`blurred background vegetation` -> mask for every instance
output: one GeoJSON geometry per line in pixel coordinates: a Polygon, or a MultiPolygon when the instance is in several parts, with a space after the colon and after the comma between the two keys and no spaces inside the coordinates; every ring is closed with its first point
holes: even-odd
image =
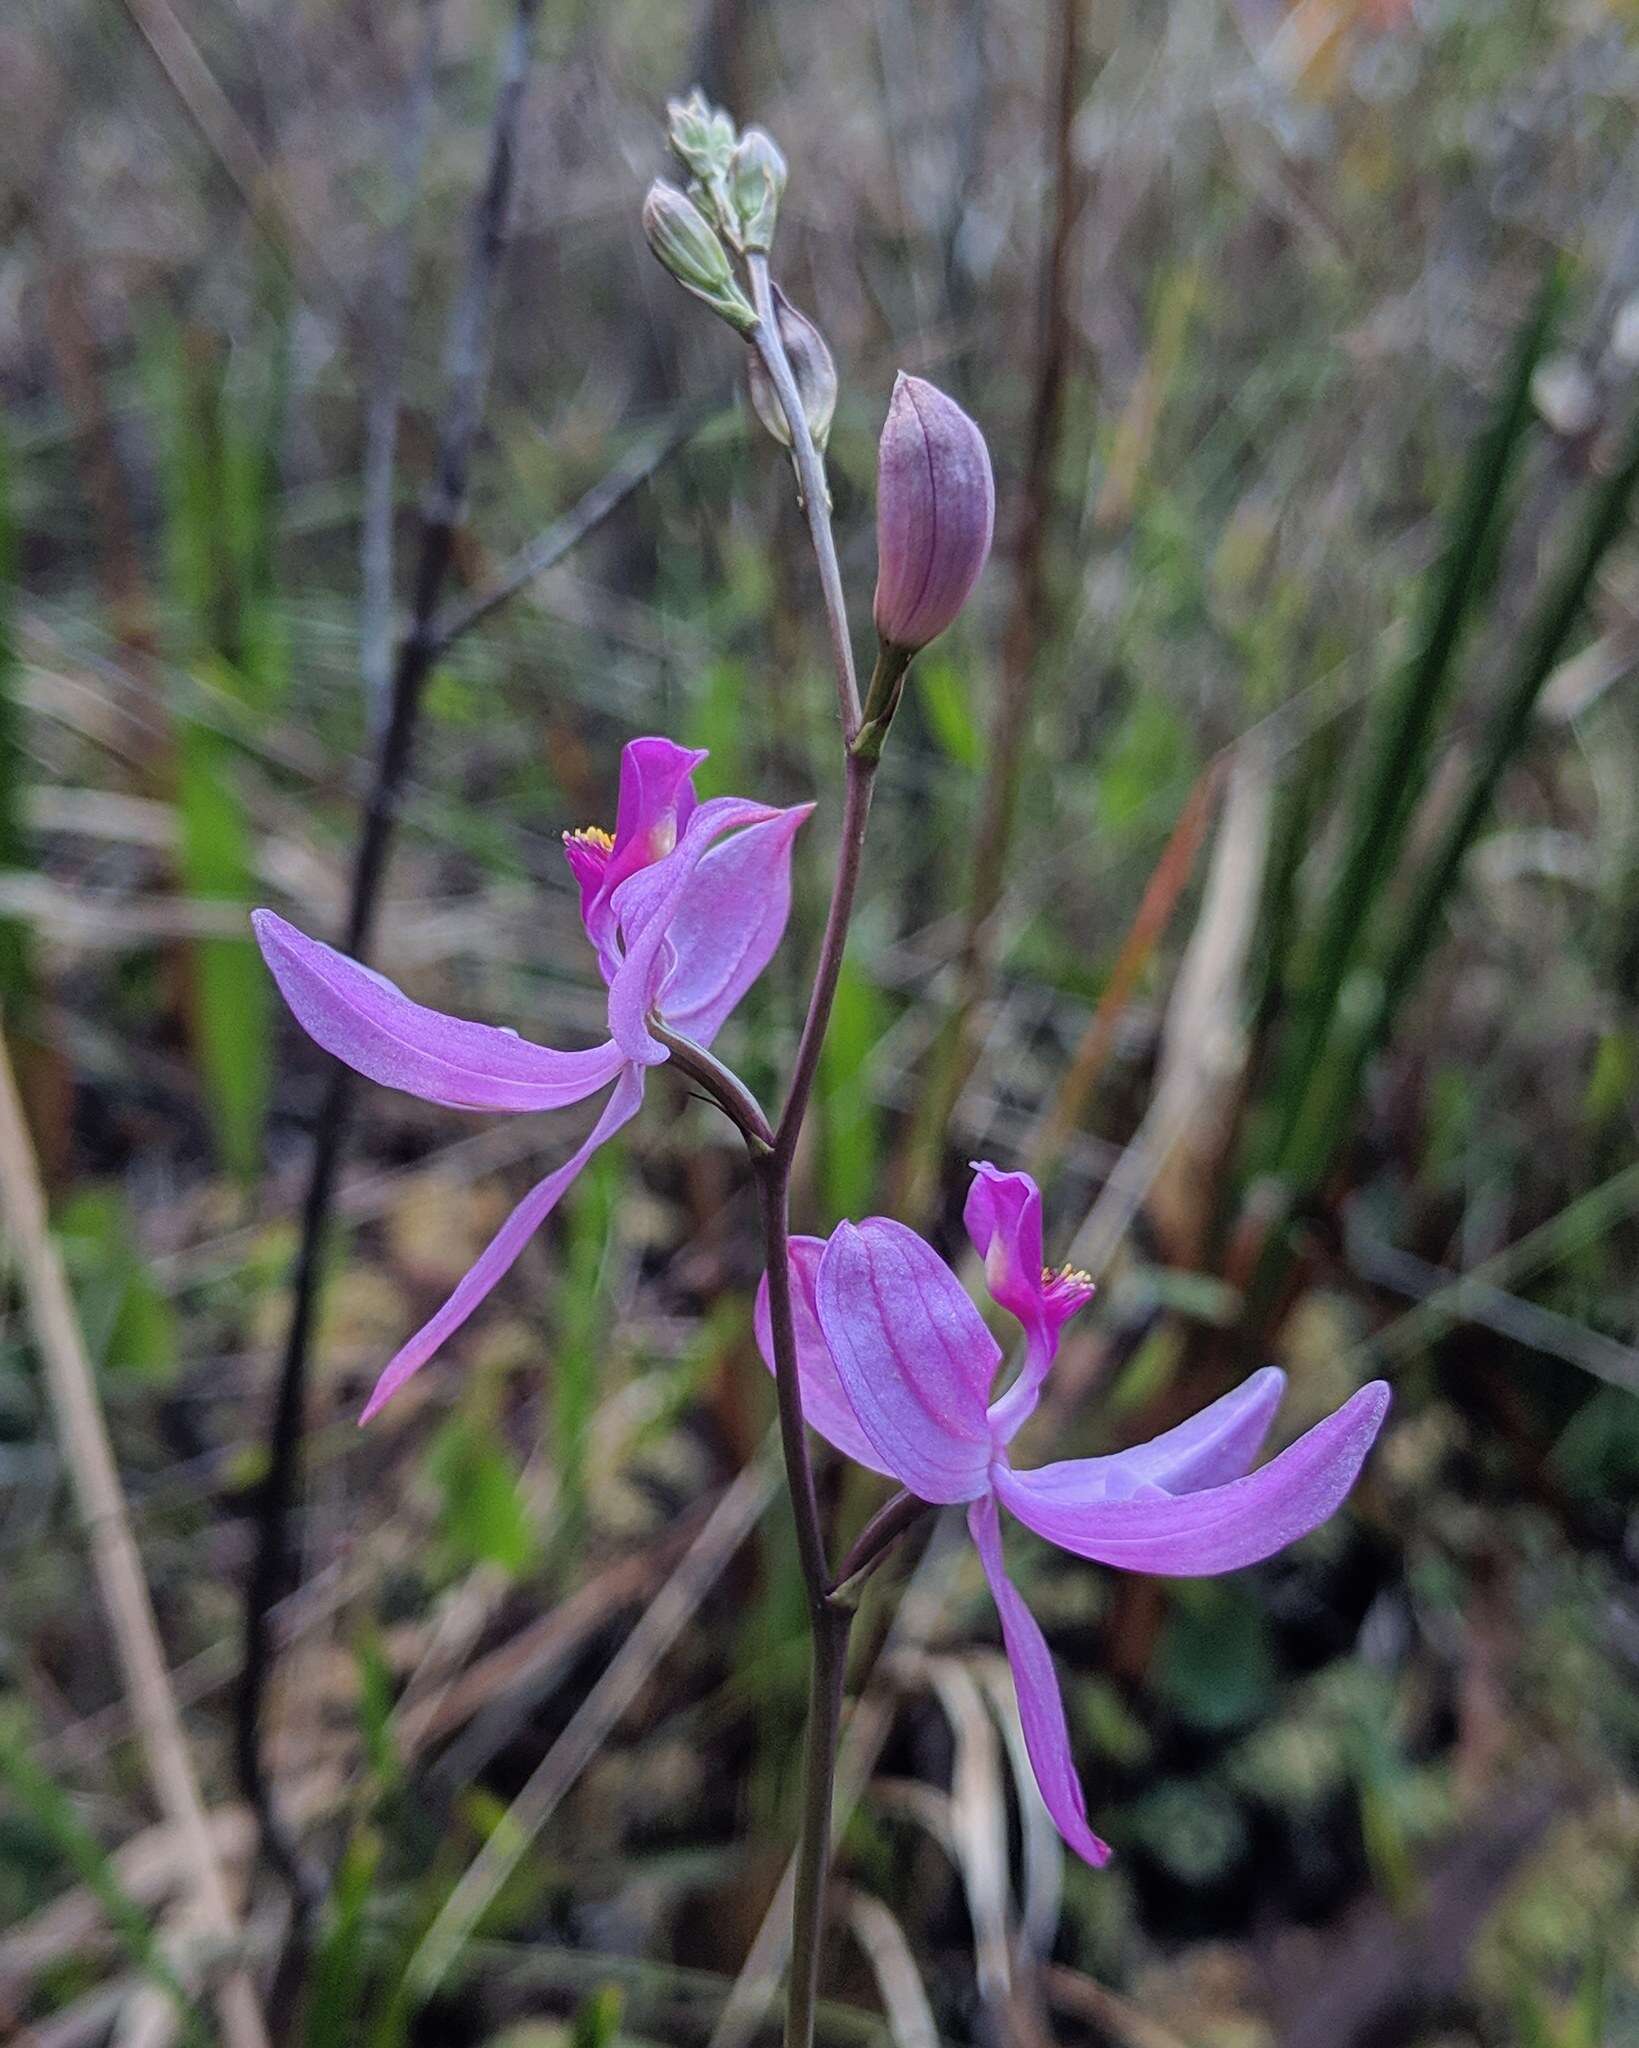
{"type": "MultiPolygon", "coordinates": [[[[888,1207],[954,1251],[969,1158],[1043,1174],[1053,1256],[1096,1268],[1102,1292],[1058,1372],[1050,1454],[1092,1453],[1169,1423],[1268,1357],[1289,1369],[1288,1435],[1380,1371],[1397,1405],[1351,1508],[1294,1553],[1221,1583],[1127,1581],[1028,1543],[1014,1561],[1057,1654],[1108,1872],[1063,1866],[1028,1797],[991,1613],[968,1553],[936,1527],[869,1590],[823,2027],[828,2042],[1207,2048],[1598,2048],[1639,2040],[1639,1299],[1638,554],[1625,524],[1639,355],[1639,21],[1607,0],[1251,0],[1225,4],[544,0],[526,92],[490,395],[453,562],[459,599],[613,475],[622,499],[557,565],[448,647],[432,675],[373,957],[419,999],[576,1045],[601,1019],[557,834],[610,816],[619,744],[648,730],[712,748],[705,786],[818,803],[787,943],[722,1050],[767,1095],[788,1061],[837,824],[834,717],[812,572],[786,466],[744,402],[740,345],[668,284],[637,227],[668,96],[692,84],[775,134],[793,164],[775,267],[827,334],[844,378],[830,458],[841,558],[862,635],[873,574],[873,448],[896,367],[933,376],[982,422],[999,476],[998,553],[960,625],[920,663],[883,769],[865,894],[800,1178],[799,1229],[888,1207]]],[[[0,1005],[198,1766],[281,2043],[742,2044],[773,2038],[758,1942],[788,1847],[806,1647],[789,1527],[761,1447],[773,1405],[749,1335],[757,1233],[733,1131],[668,1076],[487,1308],[364,1436],[352,1423],[379,1366],[461,1272],[568,1122],[479,1122],[371,1090],[356,1121],[318,1337],[299,1587],[281,1602],[266,1742],[280,1804],[329,1886],[303,1942],[236,1797],[231,1696],[299,1202],[326,1063],[279,1011],[246,931],[256,901],[336,933],[392,642],[382,537],[397,528],[400,605],[447,394],[442,363],[512,10],[506,0],[11,0],[0,42],[0,1005]]],[[[12,1271],[0,1288],[0,2029],[39,2045],[213,2039],[175,1846],[149,1801],[12,1271]]],[[[842,1528],[876,1505],[863,1476],[826,1470],[842,1528]]]]}

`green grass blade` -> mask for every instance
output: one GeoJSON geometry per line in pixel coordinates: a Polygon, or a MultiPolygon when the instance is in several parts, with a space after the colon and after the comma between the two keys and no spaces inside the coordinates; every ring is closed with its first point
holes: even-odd
{"type": "Polygon", "coordinates": [[[886,1027],[885,1007],[879,991],[859,965],[853,952],[844,959],[829,1030],[823,1048],[816,1092],[821,1155],[821,1188],[828,1217],[855,1217],[867,1212],[875,1199],[882,1148],[881,1120],[869,1086],[869,1063],[886,1027]]]}
{"type": "MultiPolygon", "coordinates": [[[[270,984],[247,927],[245,938],[204,938],[192,949],[192,1030],[207,1106],[219,1155],[235,1178],[248,1185],[259,1172],[271,1065],[272,1015],[270,984]]],[[[253,871],[249,830],[233,777],[238,758],[230,745],[213,731],[188,722],[179,736],[177,798],[181,831],[181,873],[186,891],[198,899],[246,905],[253,891],[253,871]]]]}
{"type": "Polygon", "coordinates": [[[1301,976],[1293,1045],[1283,1065],[1280,1126],[1275,1151],[1276,1170],[1286,1168],[1348,975],[1357,958],[1374,907],[1391,875],[1415,807],[1428,779],[1433,736],[1460,641],[1496,568],[1509,485],[1531,416],[1530,381],[1554,327],[1564,292],[1564,270],[1555,262],[1515,343],[1507,378],[1491,422],[1472,455],[1451,519],[1446,547],[1425,584],[1426,617],[1414,653],[1386,697],[1373,731],[1348,826],[1344,856],[1323,911],[1319,933],[1301,976]]]}
{"type": "MultiPolygon", "coordinates": [[[[11,466],[5,438],[0,434],[0,871],[26,867],[26,839],[22,817],[23,763],[18,700],[19,669],[13,624],[16,599],[16,540],[11,508],[11,466]]],[[[21,920],[0,917],[0,1006],[14,1024],[26,1022],[32,990],[29,929],[21,920]]]]}
{"type": "Polygon", "coordinates": [[[1432,855],[1420,871],[1412,898],[1374,985],[1334,1057],[1322,1069],[1294,1133],[1289,1158],[1294,1180],[1303,1189],[1314,1187],[1331,1159],[1368,1060],[1390,1032],[1428,957],[1446,905],[1508,769],[1524,745],[1540,693],[1559,661],[1606,553],[1622,531],[1639,476],[1639,413],[1636,409],[1614,468],[1587,496],[1577,531],[1528,627],[1458,803],[1432,855]]]}
{"type": "Polygon", "coordinates": [[[363,1831],[351,1837],[341,1858],[329,1896],[325,1929],[313,1963],[307,2009],[306,2048],[347,2048],[357,2036],[367,1978],[369,1928],[366,1917],[381,1856],[381,1841],[373,1831],[363,1831]]]}
{"type": "Polygon", "coordinates": [[[173,1999],[182,2023],[182,2038],[193,2048],[206,2048],[208,2037],[196,2004],[170,1964],[152,1930],[151,1916],[126,1893],[107,1853],[80,1818],[67,1792],[38,1767],[12,1736],[0,1730],[0,1776],[39,1831],[48,1838],[97,1901],[134,1970],[173,1999]]]}
{"type": "Polygon", "coordinates": [[[585,1473],[587,1438],[597,1401],[607,1345],[609,1306],[604,1283],[623,1175],[622,1147],[605,1147],[589,1163],[565,1205],[567,1236],[553,1351],[550,1362],[552,1425],[551,1457],[558,1478],[561,1509],[560,1544],[572,1548],[585,1524],[585,1473]]]}

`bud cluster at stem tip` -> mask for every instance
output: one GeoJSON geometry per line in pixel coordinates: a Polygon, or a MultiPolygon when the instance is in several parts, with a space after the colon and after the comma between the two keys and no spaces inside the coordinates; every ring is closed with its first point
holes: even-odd
{"type": "Polygon", "coordinates": [[[989,555],[994,525],[994,482],[988,451],[978,427],[956,403],[924,379],[899,374],[879,444],[877,519],[878,573],[873,618],[884,645],[913,654],[946,630],[966,602],[989,555]]]}

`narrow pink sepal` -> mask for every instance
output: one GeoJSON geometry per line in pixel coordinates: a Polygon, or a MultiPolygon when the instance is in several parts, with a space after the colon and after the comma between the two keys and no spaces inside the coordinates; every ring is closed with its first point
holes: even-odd
{"type": "Polygon", "coordinates": [[[1257,1472],[1225,1482],[1175,1493],[1145,1472],[1142,1448],[1123,1459],[1070,1461],[1023,1473],[998,1467],[993,1477],[998,1497],[1019,1520],[1061,1548],[1117,1567],[1165,1576],[1208,1576],[1262,1561],[1316,1528],[1337,1509],[1353,1484],[1385,1416],[1391,1394],[1385,1382],[1372,1382],[1257,1472]]]}
{"type": "Polygon", "coordinates": [[[1036,1498],[1071,1505],[1102,1499],[1119,1502],[1152,1485],[1178,1496],[1221,1485],[1246,1475],[1261,1449],[1284,1393],[1285,1375],[1276,1367],[1266,1367],[1173,1429],[1132,1448],[1102,1456],[1056,1463],[1026,1474],[1036,1498]]]}
{"type": "Polygon", "coordinates": [[[888,1218],[869,1218],[858,1227],[842,1222],[827,1242],[816,1281],[816,1307],[827,1346],[854,1414],[883,1465],[919,1498],[936,1504],[972,1500],[985,1490],[992,1447],[985,1402],[1001,1353],[953,1272],[919,1236],[888,1218]]]}
{"type": "MultiPolygon", "coordinates": [[[[861,1427],[839,1377],[819,1323],[815,1295],[817,1272],[826,1241],[806,1235],[789,1239],[794,1333],[803,1410],[806,1423],[841,1453],[869,1469],[893,1478],[894,1472],[877,1455],[861,1427]]],[[[768,1281],[766,1273],[759,1284],[754,1311],[754,1331],[759,1351],[771,1374],[775,1369],[768,1281]]]]}
{"type": "Polygon", "coordinates": [[[1089,1826],[1084,1793],[1074,1763],[1062,1697],[1051,1654],[1038,1623],[1006,1573],[996,1500],[988,1495],[969,1506],[968,1521],[1002,1624],[1004,1645],[1013,1677],[1026,1747],[1039,1790],[1053,1822],[1068,1845],[1089,1864],[1099,1868],[1109,1861],[1110,1848],[1089,1826]]]}
{"type": "Polygon", "coordinates": [[[384,1369],[360,1417],[360,1426],[369,1422],[383,1406],[475,1311],[514,1263],[532,1234],[541,1226],[594,1153],[636,1113],[643,1097],[643,1070],[626,1065],[592,1132],[569,1160],[537,1184],[516,1207],[437,1313],[405,1344],[384,1369]]]}
{"type": "Polygon", "coordinates": [[[282,994],[299,1023],[318,1044],[368,1078],[432,1102],[459,1109],[525,1112],[563,1107],[586,1098],[613,1080],[625,1058],[613,1043],[570,1053],[541,1047],[499,1028],[450,1016],[412,1002],[387,979],[307,935],[265,908],[251,914],[254,933],[282,994]]]}

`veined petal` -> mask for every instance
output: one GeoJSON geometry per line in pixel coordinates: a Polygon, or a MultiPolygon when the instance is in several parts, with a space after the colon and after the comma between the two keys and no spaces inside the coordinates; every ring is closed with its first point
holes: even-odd
{"type": "Polygon", "coordinates": [[[665,1048],[649,1032],[646,1021],[676,955],[670,946],[672,921],[706,854],[725,831],[764,823],[781,815],[772,807],[745,799],[722,797],[699,804],[675,850],[664,859],[626,878],[610,900],[625,952],[610,982],[609,1020],[612,1037],[628,1058],[641,1065],[660,1064],[667,1056],[665,1048]]]}
{"type": "Polygon", "coordinates": [[[807,804],[790,808],[712,847],[700,861],[671,914],[670,939],[677,961],[660,992],[659,1008],[669,1026],[708,1046],[777,948],[788,918],[791,898],[791,852],[795,833],[814,808],[807,804]]]}
{"type": "Polygon", "coordinates": [[[1056,1355],[1062,1324],[1092,1298],[1093,1287],[1083,1274],[1046,1271],[1043,1259],[1042,1201],[1036,1182],[1023,1172],[1003,1172],[988,1162],[977,1161],[963,1216],[969,1236],[985,1267],[986,1283],[992,1297],[1018,1319],[1027,1337],[1026,1356],[1018,1378],[992,1406],[991,1423],[998,1442],[1009,1442],[1037,1405],[1043,1381],[1056,1355]]]}
{"type": "Polygon", "coordinates": [[[1278,1368],[1266,1367],[1183,1423],[1145,1443],[1112,1454],[1056,1463],[1026,1474],[1036,1499],[1075,1505],[1097,1500],[1123,1501],[1153,1485],[1175,1495],[1184,1495],[1240,1478],[1249,1470],[1263,1443],[1282,1398],[1286,1377],[1278,1368]]]}
{"type": "Polygon", "coordinates": [[[1067,1844],[1092,1866],[1103,1866],[1110,1857],[1109,1847],[1088,1824],[1084,1794],[1074,1764],[1060,1689],[1048,1646],[1037,1622],[1005,1572],[996,1499],[989,1494],[970,1505],[967,1518],[1002,1624],[1004,1644],[1014,1681],[1027,1751],[1044,1804],[1067,1844]]]}
{"type": "Polygon", "coordinates": [[[844,1393],[883,1466],[920,1498],[938,1504],[972,1499],[985,1490],[992,1449],[985,1399],[1001,1354],[970,1300],[945,1262],[915,1233],[888,1218],[870,1218],[858,1227],[842,1222],[826,1245],[817,1276],[816,1303],[819,1321],[844,1393]]]}
{"type": "Polygon", "coordinates": [[[1382,1423],[1390,1398],[1387,1384],[1374,1381],[1258,1471],[1223,1483],[1180,1492],[1128,1467],[1136,1483],[1124,1499],[1109,1497],[1110,1470],[1087,1472],[1102,1460],[1070,1461],[1029,1473],[997,1468],[992,1477],[999,1498],[1022,1522],[1061,1548],[1117,1567],[1169,1576],[1207,1576],[1261,1561],[1317,1527],[1335,1511],[1350,1489],[1382,1423]]]}
{"type": "Polygon", "coordinates": [[[567,1162],[540,1182],[523,1198],[441,1308],[392,1359],[382,1373],[360,1418],[361,1425],[372,1419],[390,1397],[439,1349],[446,1339],[465,1322],[515,1262],[524,1245],[546,1219],[595,1151],[633,1117],[643,1098],[643,1070],[626,1065],[592,1132],[567,1162]]]}
{"type": "Polygon", "coordinates": [[[614,1043],[571,1053],[544,1048],[496,1027],[459,1019],[414,1003],[384,977],[306,935],[269,910],[253,912],[252,927],[268,965],[292,1013],[318,1044],[370,1079],[450,1108],[520,1112],[553,1109],[579,1101],[611,1082],[625,1060],[614,1043]]]}
{"type": "MultiPolygon", "coordinates": [[[[795,1236],[789,1239],[794,1332],[804,1417],[809,1426],[851,1460],[889,1477],[896,1476],[875,1452],[854,1413],[819,1324],[815,1295],[817,1272],[826,1241],[808,1236],[795,1236]]],[[[757,1293],[753,1322],[758,1348],[771,1373],[775,1370],[768,1280],[765,1273],[757,1293]]]]}

